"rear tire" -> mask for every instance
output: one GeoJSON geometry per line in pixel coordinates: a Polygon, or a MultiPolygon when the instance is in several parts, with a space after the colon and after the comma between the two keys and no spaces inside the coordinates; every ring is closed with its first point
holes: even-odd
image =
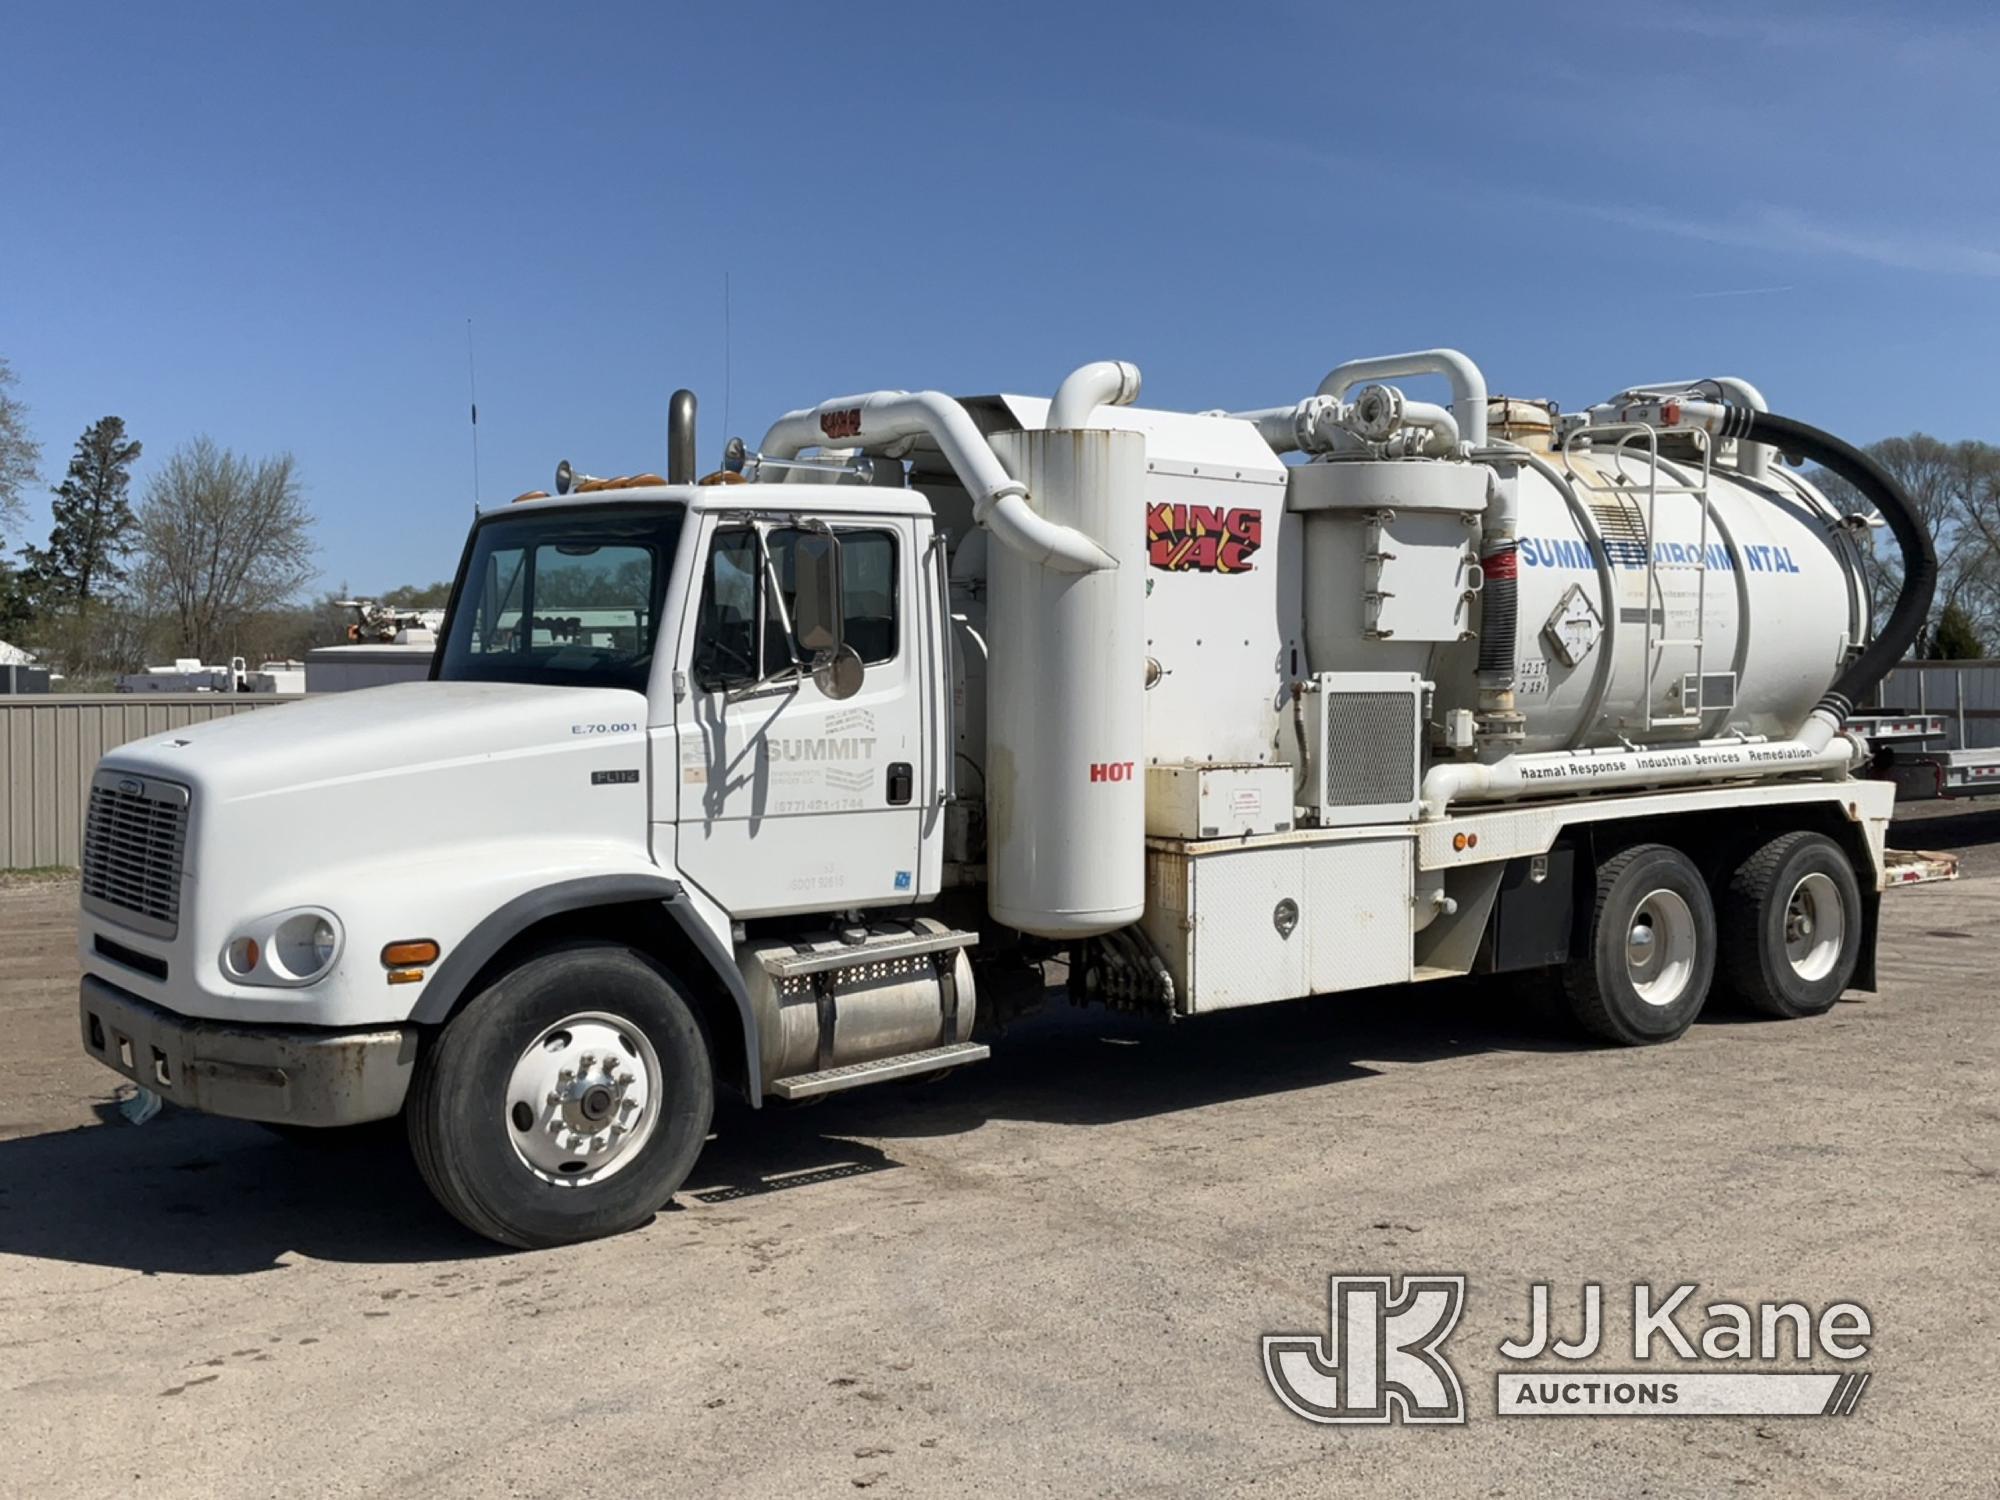
{"type": "Polygon", "coordinates": [[[1621,1045],[1643,1045],[1675,1040],[1689,1028],[1707,998],[1716,962],[1716,925],[1711,897],[1699,871],[1685,855],[1664,844],[1642,844],[1617,852],[1599,865],[1595,900],[1578,951],[1562,971],[1563,990],[1573,1017],[1591,1035],[1621,1045]]]}
{"type": "Polygon", "coordinates": [[[1767,841],[1737,865],[1725,884],[1720,946],[1721,982],[1731,995],[1760,1013],[1783,1018],[1802,1018],[1826,1013],[1848,987],[1858,962],[1863,932],[1861,893],[1850,859],[1833,840],[1815,832],[1793,831],[1767,841]]]}
{"type": "Polygon", "coordinates": [[[700,1023],[667,974],[642,955],[620,946],[585,943],[538,953],[498,979],[458,1012],[420,1057],[405,1113],[410,1143],[420,1173],[442,1205],[471,1230],[508,1246],[541,1248],[618,1234],[648,1222],[685,1180],[703,1146],[713,1112],[713,1067],[700,1023]]]}

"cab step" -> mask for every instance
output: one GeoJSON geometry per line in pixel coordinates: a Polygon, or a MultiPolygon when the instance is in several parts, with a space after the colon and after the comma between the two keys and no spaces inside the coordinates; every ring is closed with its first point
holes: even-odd
{"type": "Polygon", "coordinates": [[[780,1099],[793,1100],[811,1098],[872,1084],[929,1073],[987,1059],[991,1050],[985,1043],[961,1042],[897,1056],[849,1064],[779,1080],[770,1086],[770,1092],[780,1099]]]}

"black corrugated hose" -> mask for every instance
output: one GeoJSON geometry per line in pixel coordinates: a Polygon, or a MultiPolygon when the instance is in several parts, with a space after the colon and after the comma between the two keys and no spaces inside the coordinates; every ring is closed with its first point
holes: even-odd
{"type": "Polygon", "coordinates": [[[1898,542],[1904,566],[1902,589],[1889,616],[1866,649],[1841,672],[1820,705],[1844,720],[1857,704],[1868,702],[1877,686],[1917,640],[1927,621],[1935,589],[1937,566],[1932,539],[1909,494],[1879,463],[1857,448],[1824,431],[1794,419],[1728,405],[1720,436],[1769,446],[1815,462],[1849,482],[1877,507],[1898,542]]]}
{"type": "Polygon", "coordinates": [[[1516,540],[1510,537],[1501,540],[1481,557],[1483,583],[1477,672],[1482,676],[1507,676],[1513,673],[1515,664],[1518,576],[1518,553],[1516,540]]]}

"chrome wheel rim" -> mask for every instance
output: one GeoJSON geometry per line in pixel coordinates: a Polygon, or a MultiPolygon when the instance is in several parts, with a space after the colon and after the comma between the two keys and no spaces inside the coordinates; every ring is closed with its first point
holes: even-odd
{"type": "Polygon", "coordinates": [[[1651,1007],[1666,1007],[1683,995],[1694,969],[1696,943],[1694,918],[1687,901],[1677,893],[1663,888],[1648,892],[1636,905],[1625,939],[1625,956],[1628,978],[1641,1001],[1651,1007]]]}
{"type": "Polygon", "coordinates": [[[1824,978],[1836,967],[1844,942],[1846,916],[1837,886],[1827,874],[1816,872],[1805,875],[1794,886],[1786,902],[1784,936],[1787,960],[1797,977],[1811,983],[1824,978]]]}
{"type": "Polygon", "coordinates": [[[662,1104],[661,1069],[656,1052],[641,1030],[622,1018],[598,1011],[573,1014],[543,1031],[524,1050],[511,1073],[501,1120],[519,1160],[540,1178],[559,1187],[582,1187],[609,1177],[637,1157],[657,1125],[662,1104]]]}

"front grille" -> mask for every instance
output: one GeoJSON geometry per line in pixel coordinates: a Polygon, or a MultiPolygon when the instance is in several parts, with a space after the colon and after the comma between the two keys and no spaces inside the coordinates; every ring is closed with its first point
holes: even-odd
{"type": "Polygon", "coordinates": [[[133,929],[167,939],[176,935],[189,803],[186,787],[111,769],[99,770],[91,786],[83,840],[81,886],[83,907],[133,929]]]}

